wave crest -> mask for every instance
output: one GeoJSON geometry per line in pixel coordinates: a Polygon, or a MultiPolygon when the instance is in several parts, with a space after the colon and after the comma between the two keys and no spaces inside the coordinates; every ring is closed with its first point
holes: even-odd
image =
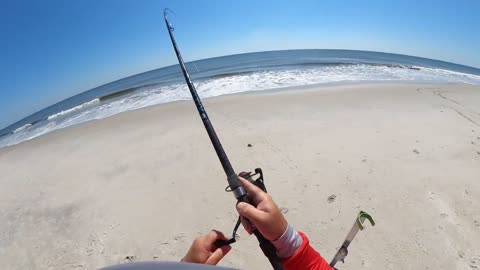
{"type": "Polygon", "coordinates": [[[29,123],[14,130],[13,133],[14,134],[21,132],[27,129],[33,125],[30,123],[29,123]]]}
{"type": "Polygon", "coordinates": [[[51,120],[63,115],[65,115],[81,109],[87,106],[95,104],[100,102],[100,99],[98,98],[92,100],[79,105],[66,110],[64,110],[55,114],[51,115],[47,117],[47,120],[51,120]]]}

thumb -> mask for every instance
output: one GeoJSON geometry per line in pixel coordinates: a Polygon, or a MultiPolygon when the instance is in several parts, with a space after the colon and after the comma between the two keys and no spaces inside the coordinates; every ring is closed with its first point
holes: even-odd
{"type": "Polygon", "coordinates": [[[264,223],[264,221],[268,218],[268,214],[260,210],[259,210],[252,205],[242,202],[241,202],[237,204],[237,210],[241,216],[245,217],[256,225],[259,224],[264,223]]]}
{"type": "Polygon", "coordinates": [[[230,245],[226,245],[216,249],[210,256],[204,264],[215,265],[231,250],[231,246],[230,245]]]}

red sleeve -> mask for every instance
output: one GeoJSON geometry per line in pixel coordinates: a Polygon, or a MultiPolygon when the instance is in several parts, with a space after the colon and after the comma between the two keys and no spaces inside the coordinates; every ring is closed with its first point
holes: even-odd
{"type": "Polygon", "coordinates": [[[299,249],[295,253],[295,254],[288,258],[283,260],[282,263],[285,269],[286,270],[296,270],[294,269],[303,270],[332,270],[333,268],[329,266],[329,265],[321,255],[317,252],[310,246],[308,238],[302,232],[298,232],[302,238],[303,242],[299,249]]]}

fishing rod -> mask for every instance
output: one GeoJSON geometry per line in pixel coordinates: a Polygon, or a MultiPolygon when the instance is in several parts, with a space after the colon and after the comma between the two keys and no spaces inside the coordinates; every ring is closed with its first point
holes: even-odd
{"type": "MultiPolygon", "coordinates": [[[[169,22],[167,17],[167,13],[170,9],[166,8],[164,11],[164,19],[169,33],[170,39],[186,82],[190,91],[193,100],[209,137],[226,175],[228,184],[227,188],[233,193],[237,201],[251,204],[247,196],[247,192],[241,183],[238,176],[235,172],[216,133],[194,85],[187,70],[173,34],[174,28],[169,22]]],[[[259,242],[260,247],[264,254],[269,260],[274,270],[281,270],[283,267],[280,260],[276,254],[276,250],[272,243],[269,241],[254,226],[253,233],[259,242]]],[[[218,247],[235,242],[235,232],[239,225],[238,220],[234,230],[232,239],[229,240],[216,242],[217,247],[218,247]]],[[[257,169],[255,173],[260,173],[261,184],[265,190],[263,183],[263,177],[261,170],[257,169]]],[[[245,176],[251,176],[248,172],[245,176]]]]}

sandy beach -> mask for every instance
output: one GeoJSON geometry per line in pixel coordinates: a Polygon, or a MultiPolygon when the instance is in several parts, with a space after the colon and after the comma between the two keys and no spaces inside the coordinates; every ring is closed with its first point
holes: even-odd
{"type": "MultiPolygon", "coordinates": [[[[345,264],[337,264],[338,269],[480,269],[480,86],[453,84],[436,85],[416,84],[361,84],[272,92],[245,93],[205,99],[204,104],[237,173],[260,167],[264,170],[267,188],[295,228],[306,233],[314,246],[329,262],[343,241],[359,209],[369,212],[378,224],[358,234],[352,245],[345,264]]],[[[215,229],[230,234],[237,217],[233,195],[225,192],[225,177],[192,101],[180,101],[123,113],[101,120],[86,123],[62,130],[13,146],[0,148],[0,257],[3,269],[91,269],[131,261],[179,261],[195,238],[215,229]]],[[[240,239],[220,265],[242,269],[270,269],[268,262],[259,249],[255,238],[249,236],[241,228],[240,239]]]]}

